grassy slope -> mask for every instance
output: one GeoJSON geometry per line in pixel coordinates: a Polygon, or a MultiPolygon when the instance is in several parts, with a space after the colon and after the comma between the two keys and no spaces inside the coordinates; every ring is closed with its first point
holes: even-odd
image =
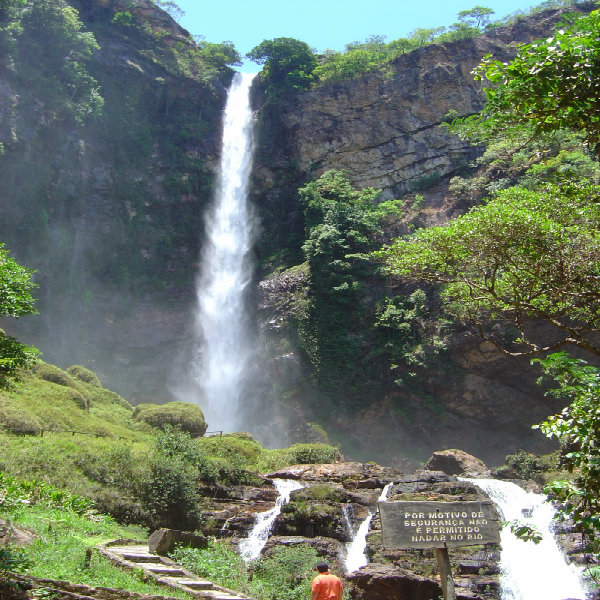
{"type": "MultiPolygon", "coordinates": [[[[51,365],[41,363],[35,372],[25,374],[12,390],[0,392],[0,518],[35,532],[39,538],[23,551],[31,564],[29,572],[36,576],[157,594],[159,589],[138,580],[136,575],[121,572],[101,557],[94,555],[90,563],[86,562],[86,551],[99,544],[117,538],[147,539],[148,529],[138,525],[119,525],[113,518],[47,502],[36,493],[30,493],[25,499],[12,491],[5,481],[37,481],[36,489],[48,489],[50,499],[62,494],[53,487],[95,500],[106,509],[114,508],[114,514],[130,523],[138,515],[151,515],[140,491],[155,473],[173,472],[189,476],[184,485],[193,488],[204,473],[211,473],[211,482],[227,486],[254,480],[256,474],[299,462],[331,462],[338,454],[337,449],[323,444],[299,444],[287,449],[267,450],[247,434],[208,438],[171,437],[171,446],[163,446],[169,436],[133,418],[133,408],[122,397],[96,384],[82,381],[51,365]],[[45,429],[44,435],[20,435],[13,432],[19,429],[45,429]],[[198,468],[197,460],[203,462],[204,471],[198,468]],[[162,453],[166,449],[168,465],[162,453]],[[184,443],[178,449],[173,443],[184,443]],[[8,474],[3,482],[1,472],[8,474]]],[[[160,478],[153,483],[160,490],[160,478]]],[[[275,570],[282,570],[278,562],[275,570]]]]}

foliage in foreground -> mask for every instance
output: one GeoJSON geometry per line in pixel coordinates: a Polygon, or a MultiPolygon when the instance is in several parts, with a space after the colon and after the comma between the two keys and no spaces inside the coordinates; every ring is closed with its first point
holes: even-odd
{"type": "MultiPolygon", "coordinates": [[[[41,361],[36,372],[25,374],[12,390],[0,393],[0,470],[13,477],[35,479],[93,500],[99,509],[122,523],[137,523],[156,528],[163,526],[194,529],[202,526],[201,513],[204,491],[212,486],[258,483],[257,474],[269,472],[296,463],[335,462],[340,456],[338,449],[326,444],[297,444],[289,448],[269,450],[247,434],[195,439],[187,432],[169,423],[170,417],[155,423],[156,428],[134,418],[133,408],[117,394],[101,387],[95,374],[79,365],[66,371],[41,361]],[[25,435],[42,429],[46,430],[44,435],[25,435]]],[[[195,424],[201,411],[194,405],[190,413],[195,424]]]]}
{"type": "MultiPolygon", "coordinates": [[[[18,264],[9,254],[4,245],[0,243],[0,317],[12,317],[16,318],[35,313],[35,300],[32,295],[32,290],[37,286],[32,280],[33,271],[18,264]]],[[[30,367],[35,361],[37,354],[37,350],[21,343],[0,329],[0,389],[7,389],[10,385],[11,381],[17,378],[21,369],[30,367]]]]}
{"type": "Polygon", "coordinates": [[[557,28],[553,36],[521,47],[516,57],[507,64],[487,56],[475,71],[476,78],[488,80],[492,85],[485,88],[487,100],[483,113],[469,119],[486,125],[489,138],[508,128],[521,128],[524,124],[531,123],[536,133],[557,131],[566,128],[582,132],[587,142],[599,153],[600,135],[600,106],[597,80],[600,76],[600,64],[597,59],[600,52],[600,11],[595,10],[588,16],[575,18],[572,23],[565,23],[557,28]]]}
{"type": "Polygon", "coordinates": [[[567,400],[569,404],[562,412],[547,419],[539,427],[546,436],[556,438],[561,444],[567,468],[575,475],[573,481],[555,481],[546,488],[561,504],[559,514],[560,518],[572,518],[578,531],[584,535],[587,542],[586,551],[597,555],[600,551],[600,368],[589,365],[584,360],[572,358],[562,351],[536,361],[542,368],[544,375],[539,382],[545,384],[549,379],[557,385],[546,394],[567,400]]]}

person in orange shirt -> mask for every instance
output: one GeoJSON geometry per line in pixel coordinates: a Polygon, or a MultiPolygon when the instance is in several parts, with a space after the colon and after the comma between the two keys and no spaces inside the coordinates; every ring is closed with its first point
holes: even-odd
{"type": "Polygon", "coordinates": [[[321,562],[316,567],[318,574],[313,580],[311,584],[311,588],[312,592],[311,596],[311,600],[342,600],[342,583],[339,577],[329,573],[329,567],[327,563],[321,562]]]}

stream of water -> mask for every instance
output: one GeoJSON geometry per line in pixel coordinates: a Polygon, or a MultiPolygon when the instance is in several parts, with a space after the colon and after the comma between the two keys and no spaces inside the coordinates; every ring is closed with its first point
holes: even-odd
{"type": "Polygon", "coordinates": [[[502,519],[509,522],[515,520],[536,528],[543,536],[542,542],[536,544],[518,539],[510,530],[508,525],[501,530],[501,580],[502,600],[545,600],[586,599],[586,592],[581,582],[581,569],[574,565],[569,565],[557,544],[552,531],[554,509],[543,495],[525,491],[514,483],[489,479],[467,479],[472,483],[481,488],[500,509],[502,519]]]}
{"type": "Polygon", "coordinates": [[[253,120],[250,102],[250,89],[254,75],[236,73],[229,91],[223,121],[222,150],[215,202],[206,215],[206,237],[201,258],[201,270],[197,283],[196,336],[201,345],[200,362],[195,368],[195,380],[202,392],[201,405],[212,430],[235,431],[243,427],[243,415],[240,410],[241,391],[247,366],[252,359],[255,343],[250,332],[246,307],[246,289],[251,279],[251,267],[247,258],[252,244],[252,222],[247,204],[249,178],[252,166],[253,134],[253,120]]]}
{"type": "MultiPolygon", "coordinates": [[[[375,513],[369,509],[369,514],[362,522],[352,540],[346,544],[346,555],[344,563],[345,567],[347,573],[351,573],[359,569],[368,564],[368,558],[365,552],[367,540],[366,540],[369,530],[370,525],[375,513]]],[[[383,489],[378,499],[379,502],[387,501],[387,495],[393,483],[388,483],[383,489]]],[[[352,534],[349,516],[345,511],[344,516],[346,524],[352,534]]]]}
{"type": "Polygon", "coordinates": [[[292,491],[303,488],[303,484],[295,480],[275,479],[273,482],[279,494],[274,507],[266,512],[258,513],[255,518],[255,523],[247,538],[241,541],[239,545],[239,550],[240,554],[245,561],[250,561],[256,559],[260,554],[268,539],[274,523],[282,508],[289,500],[292,491]]]}

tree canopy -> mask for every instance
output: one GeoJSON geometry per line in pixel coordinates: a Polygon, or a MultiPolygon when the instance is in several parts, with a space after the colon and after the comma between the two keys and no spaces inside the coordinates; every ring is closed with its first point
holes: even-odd
{"type": "Polygon", "coordinates": [[[269,87],[269,95],[275,96],[288,91],[308,88],[313,80],[312,74],[317,64],[316,56],[310,47],[305,42],[292,38],[283,37],[270,40],[265,40],[249,52],[246,56],[255,62],[264,66],[261,72],[261,77],[269,87]]]}
{"type": "Polygon", "coordinates": [[[397,240],[388,248],[376,253],[385,263],[390,272],[412,280],[444,284],[443,293],[449,309],[457,318],[476,323],[482,336],[505,351],[514,354],[549,352],[570,343],[600,356],[600,348],[593,337],[600,327],[600,187],[589,185],[548,185],[544,190],[528,190],[517,187],[502,191],[494,198],[444,226],[420,230],[410,238],[397,240]],[[533,322],[543,320],[554,329],[550,339],[540,336],[533,322]],[[499,323],[515,329],[512,337],[492,326],[499,323]]]}
{"type": "Polygon", "coordinates": [[[580,17],[557,28],[552,36],[521,47],[517,55],[512,61],[505,63],[486,56],[474,72],[476,79],[486,80],[491,84],[485,88],[487,102],[481,114],[470,118],[475,123],[483,124],[490,137],[507,128],[520,127],[528,123],[532,125],[535,133],[557,131],[563,128],[569,128],[582,132],[588,142],[599,152],[600,136],[600,11],[596,10],[586,16],[580,17]]]}
{"type": "MultiPolygon", "coordinates": [[[[33,271],[19,265],[9,254],[4,245],[0,243],[0,317],[18,317],[36,313],[35,306],[35,300],[32,295],[32,290],[37,286],[31,279],[33,271]]],[[[24,345],[0,329],[0,389],[5,389],[10,386],[10,381],[17,377],[19,369],[31,365],[37,355],[37,351],[33,348],[24,345]]]]}

